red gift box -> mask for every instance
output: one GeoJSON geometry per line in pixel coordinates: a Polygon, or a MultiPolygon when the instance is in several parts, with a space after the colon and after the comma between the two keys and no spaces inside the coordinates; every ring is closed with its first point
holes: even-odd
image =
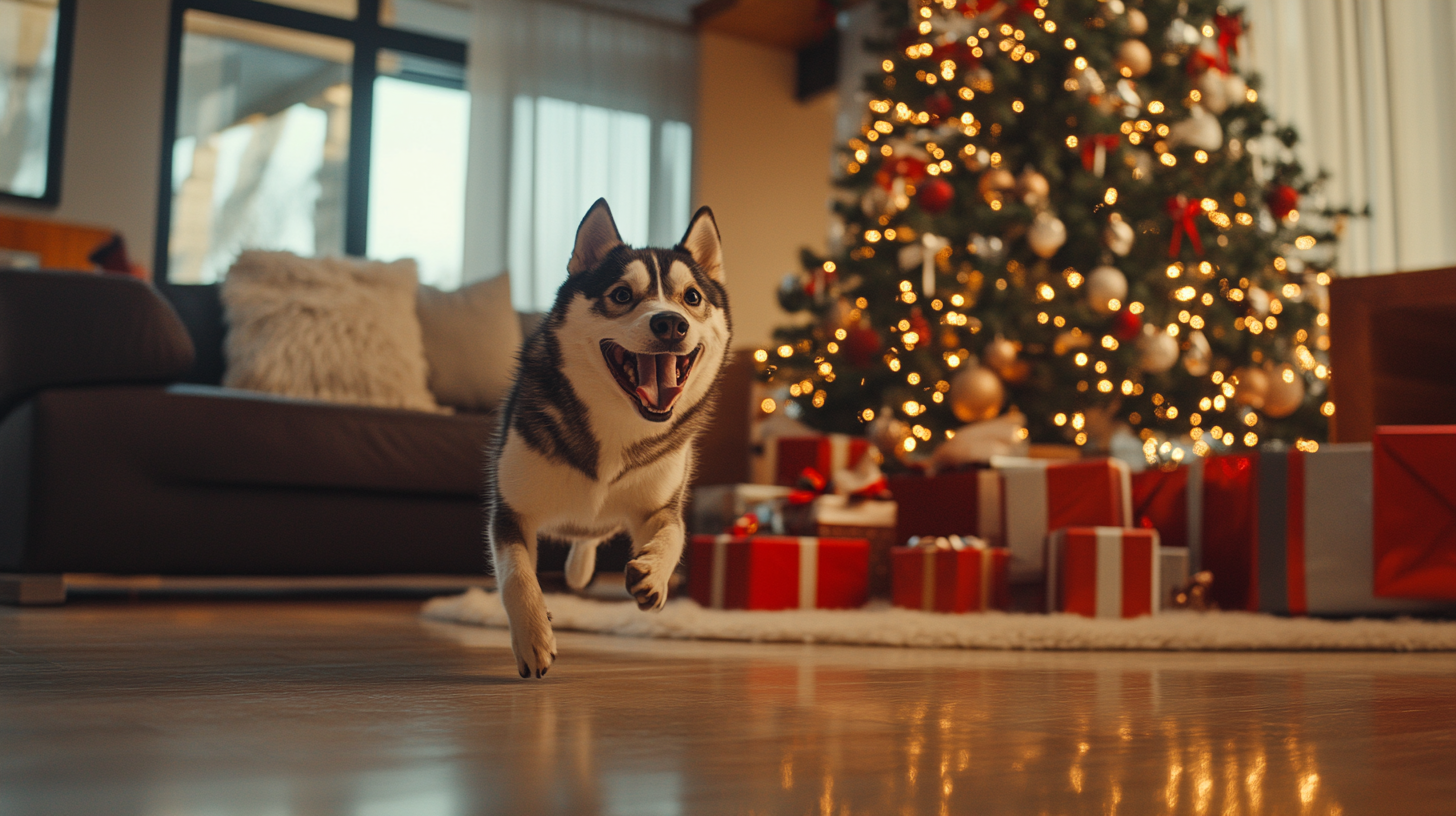
{"type": "Polygon", "coordinates": [[[1371,446],[1363,444],[1327,445],[1316,452],[1274,451],[1215,457],[1190,464],[1186,493],[1199,524],[1190,524],[1190,570],[1208,569],[1215,577],[1208,596],[1222,608],[1297,615],[1308,614],[1346,615],[1414,612],[1432,608],[1431,604],[1382,599],[1375,593],[1373,542],[1382,526],[1373,519],[1371,446]]]}
{"type": "Polygon", "coordinates": [[[892,596],[894,606],[918,610],[954,613],[992,610],[1010,610],[1010,596],[1007,578],[1008,552],[1003,548],[968,548],[959,550],[929,547],[897,547],[891,550],[892,596]]]}
{"type": "Polygon", "coordinates": [[[1383,597],[1456,600],[1456,426],[1378,427],[1374,436],[1374,542],[1374,592],[1383,597]]]}
{"type": "Polygon", "coordinates": [[[1047,584],[1048,611],[1073,613],[1096,618],[1132,618],[1159,612],[1161,588],[1159,538],[1155,530],[1108,527],[1080,527],[1056,530],[1047,537],[1048,560],[1047,584]]]}
{"type": "Polygon", "coordinates": [[[970,534],[995,543],[1000,541],[1001,486],[999,473],[989,469],[942,472],[933,476],[913,474],[896,475],[889,479],[889,488],[898,506],[895,528],[896,543],[902,545],[913,536],[934,537],[970,534]]]}
{"type": "Polygon", "coordinates": [[[1203,461],[1195,457],[1190,463],[1170,470],[1150,469],[1131,475],[1133,526],[1158,531],[1164,546],[1189,548],[1195,552],[1200,551],[1203,461]]]}
{"type": "Polygon", "coordinates": [[[1011,556],[1010,575],[1012,582],[1042,582],[1046,576],[1045,541],[1050,531],[1065,527],[1130,527],[1132,522],[1130,472],[1125,463],[1115,459],[1100,459],[1065,463],[1026,459],[996,458],[991,461],[1001,474],[1002,492],[1002,511],[1001,528],[1011,556]]]}
{"type": "Polygon", "coordinates": [[[825,479],[833,479],[836,471],[853,468],[868,451],[868,442],[865,438],[836,434],[824,436],[798,437],[779,437],[769,441],[769,447],[774,459],[770,472],[775,473],[775,484],[792,487],[797,486],[799,478],[806,468],[811,468],[825,479]]]}
{"type": "Polygon", "coordinates": [[[866,540],[772,536],[695,535],[690,540],[689,594],[702,606],[717,609],[748,609],[761,610],[858,608],[867,601],[869,546],[866,540]]]}

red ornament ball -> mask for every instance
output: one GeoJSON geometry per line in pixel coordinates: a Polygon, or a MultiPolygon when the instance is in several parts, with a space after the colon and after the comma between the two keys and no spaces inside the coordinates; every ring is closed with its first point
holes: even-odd
{"type": "Polygon", "coordinates": [[[1279,220],[1283,220],[1298,207],[1299,196],[1298,192],[1288,185],[1279,184],[1272,188],[1269,192],[1266,200],[1272,214],[1279,220]]]}
{"type": "Polygon", "coordinates": [[[953,104],[947,95],[941,91],[933,94],[926,100],[925,107],[925,111],[934,119],[940,119],[949,116],[953,111],[953,104]]]}
{"type": "Polygon", "coordinates": [[[861,324],[848,330],[843,346],[846,358],[854,367],[861,368],[870,366],[878,356],[882,348],[880,335],[866,323],[861,324]]]}
{"type": "Polygon", "coordinates": [[[1124,308],[1114,316],[1112,332],[1119,340],[1128,341],[1137,337],[1140,333],[1143,321],[1139,314],[1135,314],[1124,308]]]}
{"type": "Polygon", "coordinates": [[[941,213],[949,207],[954,198],[954,187],[943,179],[935,178],[919,186],[916,199],[921,209],[932,215],[941,213]]]}

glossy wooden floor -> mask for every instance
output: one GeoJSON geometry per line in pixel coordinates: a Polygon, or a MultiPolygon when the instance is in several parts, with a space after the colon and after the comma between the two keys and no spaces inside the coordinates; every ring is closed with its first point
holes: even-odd
{"type": "Polygon", "coordinates": [[[562,634],[560,661],[542,682],[518,679],[502,632],[424,623],[414,602],[84,602],[53,609],[0,610],[0,814],[162,815],[313,814],[448,816],[471,814],[1456,814],[1456,655],[1009,654],[646,641],[562,634]]]}

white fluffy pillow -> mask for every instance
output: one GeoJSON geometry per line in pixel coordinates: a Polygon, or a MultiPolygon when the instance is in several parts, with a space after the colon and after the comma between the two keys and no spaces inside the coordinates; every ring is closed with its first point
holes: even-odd
{"type": "Polygon", "coordinates": [[[305,259],[288,252],[247,251],[238,258],[221,286],[221,297],[229,326],[225,347],[227,364],[223,385],[282,395],[384,407],[436,411],[440,409],[427,387],[427,371],[420,325],[415,311],[418,276],[413,259],[386,263],[340,258],[305,259]]]}
{"type": "Polygon", "coordinates": [[[520,319],[512,305],[509,275],[503,273],[493,278],[473,283],[451,293],[429,286],[420,286],[417,309],[424,338],[424,349],[429,368],[429,386],[436,399],[443,404],[466,410],[483,411],[494,409],[506,396],[511,386],[517,353],[522,341],[520,319]]]}

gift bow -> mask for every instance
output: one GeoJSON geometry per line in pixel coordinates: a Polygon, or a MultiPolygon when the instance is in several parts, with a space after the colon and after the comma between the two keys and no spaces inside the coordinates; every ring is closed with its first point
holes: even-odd
{"type": "Polygon", "coordinates": [[[1203,247],[1200,234],[1197,229],[1197,218],[1202,212],[1200,200],[1178,195],[1168,200],[1166,210],[1173,223],[1169,252],[1170,257],[1176,258],[1180,252],[1183,233],[1187,232],[1191,245],[1198,254],[1203,254],[1203,247]]]}
{"type": "MultiPolygon", "coordinates": [[[[788,494],[787,500],[790,505],[800,506],[809,504],[819,497],[833,492],[831,483],[813,467],[804,467],[797,480],[797,487],[788,494]]],[[[882,475],[873,481],[855,490],[844,493],[852,502],[880,498],[888,489],[888,479],[882,475]]]]}
{"type": "MultiPolygon", "coordinates": [[[[1120,136],[1116,134],[1095,134],[1084,138],[1081,145],[1081,154],[1084,171],[1092,172],[1100,163],[1098,154],[1102,153],[1105,161],[1106,152],[1116,149],[1120,142],[1120,136]]],[[[1098,172],[1099,177],[1102,172],[1098,172]]]]}

